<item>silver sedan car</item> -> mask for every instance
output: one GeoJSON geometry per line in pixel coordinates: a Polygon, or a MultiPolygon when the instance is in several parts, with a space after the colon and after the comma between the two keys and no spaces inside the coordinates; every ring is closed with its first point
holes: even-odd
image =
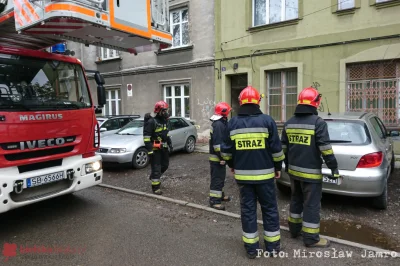
{"type": "MultiPolygon", "coordinates": [[[[145,167],[149,164],[148,155],[143,139],[143,131],[144,119],[140,118],[130,122],[118,131],[116,133],[101,137],[100,144],[100,148],[98,152],[102,157],[103,163],[130,164],[133,168],[140,169],[145,167]]],[[[197,130],[193,122],[181,117],[171,117],[169,120],[169,131],[174,151],[184,150],[188,153],[192,153],[194,151],[197,138],[197,130]]]]}
{"type": "MultiPolygon", "coordinates": [[[[374,206],[379,209],[387,209],[387,181],[394,168],[395,160],[394,156],[393,143],[391,136],[397,136],[398,132],[389,133],[381,120],[375,115],[371,113],[347,113],[343,114],[319,114],[327,123],[333,150],[338,162],[339,172],[342,178],[340,183],[327,177],[331,175],[331,170],[327,168],[324,163],[322,167],[323,179],[323,192],[333,194],[357,197],[370,197],[374,206]]],[[[290,184],[290,179],[283,166],[281,178],[277,180],[277,188],[283,191],[287,191],[290,184]]]]}

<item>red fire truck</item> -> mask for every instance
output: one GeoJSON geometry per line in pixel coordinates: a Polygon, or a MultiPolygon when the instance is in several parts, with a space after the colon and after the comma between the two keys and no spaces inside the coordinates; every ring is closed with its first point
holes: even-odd
{"type": "Polygon", "coordinates": [[[102,183],[102,158],[94,152],[99,148],[100,136],[95,114],[102,111],[95,106],[102,107],[105,103],[104,79],[97,71],[94,76],[97,86],[98,104],[93,103],[86,75],[80,60],[70,56],[50,53],[47,49],[66,40],[123,51],[136,54],[141,52],[157,50],[171,45],[172,38],[167,29],[168,0],[69,0],[65,1],[53,0],[0,0],[0,213],[16,208],[59,196],[72,193],[102,183]]]}

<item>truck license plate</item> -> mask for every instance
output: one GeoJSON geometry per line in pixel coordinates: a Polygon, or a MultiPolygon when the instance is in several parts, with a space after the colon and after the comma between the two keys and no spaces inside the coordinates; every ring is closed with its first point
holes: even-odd
{"type": "Polygon", "coordinates": [[[59,172],[48,174],[27,179],[27,187],[33,187],[43,185],[45,184],[54,182],[59,181],[63,179],[65,179],[64,174],[64,172],[60,171],[62,172],[59,172]]]}
{"type": "Polygon", "coordinates": [[[328,183],[337,184],[337,180],[339,179],[329,179],[327,176],[323,176],[323,182],[328,183]]]}

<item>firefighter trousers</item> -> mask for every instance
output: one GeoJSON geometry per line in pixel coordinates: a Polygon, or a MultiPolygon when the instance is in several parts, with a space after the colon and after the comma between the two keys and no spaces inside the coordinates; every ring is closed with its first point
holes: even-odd
{"type": "Polygon", "coordinates": [[[169,165],[169,153],[167,148],[161,148],[163,149],[154,150],[153,153],[150,158],[151,162],[151,170],[150,179],[152,183],[152,190],[155,191],[161,188],[161,177],[164,172],[168,169],[169,165]]]}
{"type": "Polygon", "coordinates": [[[279,214],[277,204],[275,184],[274,179],[270,179],[267,183],[255,184],[239,184],[241,207],[241,218],[243,234],[242,238],[246,249],[248,253],[256,253],[259,248],[259,238],[257,222],[257,199],[261,206],[264,234],[263,234],[266,251],[271,252],[275,251],[280,252],[280,233],[279,214]]]}
{"type": "Polygon", "coordinates": [[[305,245],[311,245],[319,242],[320,220],[320,214],[322,191],[322,183],[314,183],[296,180],[291,176],[291,195],[290,212],[288,220],[290,232],[293,237],[298,236],[302,231],[303,237],[303,241],[305,245]]]}
{"type": "Polygon", "coordinates": [[[223,190],[226,176],[226,166],[221,164],[217,162],[210,162],[210,172],[211,176],[210,189],[210,204],[212,205],[217,204],[221,204],[222,200],[222,199],[225,195],[223,190]]]}

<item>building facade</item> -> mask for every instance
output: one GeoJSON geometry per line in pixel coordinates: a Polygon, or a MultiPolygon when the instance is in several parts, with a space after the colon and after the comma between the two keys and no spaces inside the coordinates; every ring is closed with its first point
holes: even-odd
{"type": "MultiPolygon", "coordinates": [[[[180,116],[195,120],[200,127],[198,131],[200,141],[208,137],[210,124],[209,119],[212,114],[215,102],[214,85],[214,35],[214,0],[169,0],[169,6],[170,16],[168,21],[173,38],[173,47],[157,52],[147,52],[136,55],[103,48],[89,47],[75,43],[68,43],[68,49],[75,51],[75,56],[80,58],[87,70],[99,70],[105,78],[106,95],[107,103],[103,110],[103,115],[134,114],[143,115],[148,112],[152,112],[156,101],[163,100],[168,102],[173,116],[180,116]]],[[[96,102],[96,85],[93,79],[90,79],[92,93],[96,102]]]]}
{"type": "Polygon", "coordinates": [[[400,64],[400,22],[397,18],[400,11],[400,0],[395,0],[223,0],[215,2],[216,36],[215,50],[216,58],[215,65],[217,69],[215,75],[216,100],[230,101],[237,111],[237,98],[241,89],[250,84],[260,90],[265,96],[261,103],[262,112],[270,114],[280,125],[292,116],[295,108],[298,94],[304,87],[312,86],[317,87],[324,97],[321,111],[339,112],[352,111],[369,111],[377,113],[388,127],[400,127],[399,96],[400,64]]]}

